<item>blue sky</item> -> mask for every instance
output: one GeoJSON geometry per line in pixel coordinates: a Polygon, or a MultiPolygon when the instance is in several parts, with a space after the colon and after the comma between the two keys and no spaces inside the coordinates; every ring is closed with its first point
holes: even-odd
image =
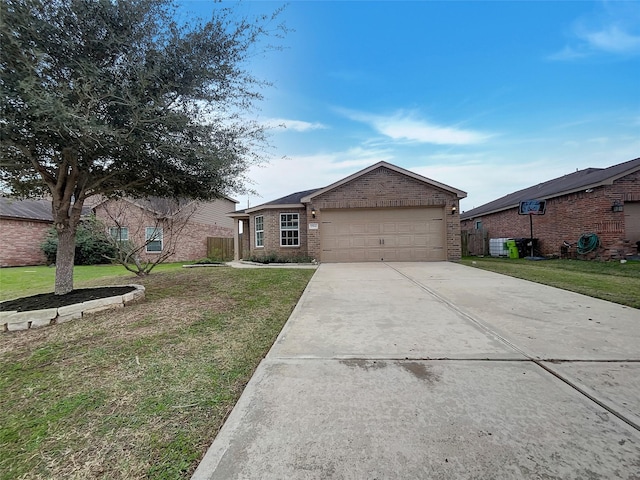
{"type": "MultiPolygon", "coordinates": [[[[237,196],[241,208],[256,205],[294,192],[327,185],[376,162],[383,160],[468,192],[460,207],[466,211],[512,192],[583,168],[608,166],[640,157],[640,2],[594,2],[374,1],[291,1],[281,16],[291,31],[282,42],[284,50],[253,58],[249,68],[258,76],[274,83],[274,87],[266,90],[260,113],[261,120],[273,126],[269,165],[250,169],[249,175],[259,196],[237,196]]],[[[283,3],[247,1],[239,5],[242,13],[253,14],[273,11],[283,3]]],[[[183,11],[206,17],[214,5],[209,1],[180,1],[183,11]]]]}

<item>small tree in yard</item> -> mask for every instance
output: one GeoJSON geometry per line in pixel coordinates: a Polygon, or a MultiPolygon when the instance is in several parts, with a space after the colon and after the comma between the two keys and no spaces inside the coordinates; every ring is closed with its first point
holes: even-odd
{"type": "Polygon", "coordinates": [[[76,231],[84,202],[92,196],[121,197],[159,196],[177,198],[212,199],[232,191],[241,191],[248,166],[262,161],[265,144],[265,126],[243,118],[253,107],[265,85],[248,73],[246,63],[264,37],[285,31],[279,25],[268,31],[275,16],[240,20],[233,10],[217,5],[210,21],[182,25],[176,22],[176,6],[169,0],[0,0],[0,97],[3,101],[0,122],[0,180],[15,197],[51,195],[53,218],[58,237],[55,294],[64,294],[73,290],[73,269],[76,231]]]}
{"type": "Polygon", "coordinates": [[[109,219],[109,239],[114,252],[110,260],[122,265],[128,270],[139,276],[147,276],[155,266],[165,261],[175,254],[177,246],[190,219],[197,209],[197,203],[166,199],[154,198],[144,201],[149,204],[149,208],[139,208],[130,204],[125,200],[103,203],[100,208],[101,213],[109,219]]]}

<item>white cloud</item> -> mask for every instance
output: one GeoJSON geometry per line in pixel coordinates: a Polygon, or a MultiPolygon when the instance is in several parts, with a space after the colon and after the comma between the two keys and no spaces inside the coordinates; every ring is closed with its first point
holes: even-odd
{"type": "Polygon", "coordinates": [[[579,51],[570,46],[566,46],[561,50],[546,57],[550,60],[560,60],[558,61],[567,60],[572,60],[586,57],[590,54],[585,51],[579,51]]]}
{"type": "Polygon", "coordinates": [[[394,140],[443,145],[466,145],[482,143],[492,136],[486,133],[449,126],[440,126],[419,118],[415,114],[402,112],[387,116],[356,112],[344,109],[337,110],[352,120],[368,124],[381,134],[394,140]]]}
{"type": "Polygon", "coordinates": [[[451,153],[443,152],[423,157],[417,166],[408,169],[424,176],[467,192],[469,196],[461,201],[461,211],[467,211],[522,189],[587,168],[604,168],[636,158],[640,149],[640,140],[636,138],[625,141],[621,137],[613,138],[593,138],[594,142],[582,141],[570,141],[551,149],[534,146],[528,149],[516,148],[511,147],[501,151],[496,150],[471,153],[451,153]]]}
{"type": "Polygon", "coordinates": [[[590,56],[600,53],[619,55],[633,55],[640,54],[640,15],[635,2],[616,2],[614,3],[603,4],[604,8],[590,14],[584,15],[574,21],[568,32],[569,41],[562,49],[547,58],[551,60],[572,60],[590,56]]]}
{"type": "MultiPolygon", "coordinates": [[[[636,158],[640,149],[640,139],[626,133],[587,136],[579,132],[569,135],[564,132],[558,137],[531,137],[509,138],[503,136],[501,141],[472,146],[457,147],[453,146],[409,148],[389,142],[377,144],[363,142],[356,146],[332,151],[305,151],[307,147],[304,141],[298,150],[306,153],[272,160],[267,166],[252,168],[247,175],[255,182],[250,186],[261,195],[249,198],[252,207],[298,191],[324,187],[380,161],[386,161],[468,193],[468,197],[461,202],[461,211],[469,210],[521,189],[589,167],[602,168],[636,158]]],[[[626,126],[640,119],[634,115],[633,119],[624,118],[626,126]]],[[[246,208],[247,200],[238,197],[241,201],[239,208],[246,208]]]]}
{"type": "Polygon", "coordinates": [[[469,196],[461,201],[461,211],[467,211],[511,193],[563,175],[569,173],[568,167],[557,162],[553,166],[541,160],[534,160],[526,162],[503,162],[499,159],[479,161],[475,160],[461,164],[457,158],[448,159],[441,157],[439,162],[410,169],[416,173],[467,192],[469,196]]]}
{"type": "Polygon", "coordinates": [[[277,118],[271,118],[264,121],[264,123],[268,128],[277,129],[288,129],[300,132],[313,131],[311,130],[327,129],[328,127],[322,123],[316,122],[309,122],[298,120],[287,119],[277,118]]]}
{"type": "Polygon", "coordinates": [[[614,25],[610,25],[601,30],[590,32],[589,31],[583,32],[581,36],[593,49],[614,53],[636,53],[640,52],[640,36],[631,34],[623,30],[620,26],[614,25]]]}

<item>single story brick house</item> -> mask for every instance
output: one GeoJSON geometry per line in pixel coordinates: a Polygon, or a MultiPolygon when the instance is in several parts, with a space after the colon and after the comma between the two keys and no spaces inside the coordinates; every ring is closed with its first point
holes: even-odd
{"type": "Polygon", "coordinates": [[[41,245],[53,223],[51,200],[42,199],[32,200],[18,200],[6,197],[0,197],[0,267],[46,265],[46,257],[41,250],[41,245]]]}
{"type": "MultiPolygon", "coordinates": [[[[44,265],[47,258],[40,249],[53,222],[51,199],[19,200],[0,196],[0,267],[44,265]]],[[[130,199],[99,201],[92,206],[86,205],[83,209],[83,215],[95,213],[97,218],[104,222],[111,234],[115,233],[123,239],[128,239],[144,242],[146,234],[153,230],[158,239],[148,245],[144,254],[152,257],[166,250],[169,246],[169,242],[174,242],[167,229],[170,219],[167,214],[170,202],[165,199],[153,198],[145,200],[134,200],[130,199]],[[121,228],[115,232],[118,224],[121,228]]],[[[176,250],[168,261],[190,261],[207,257],[207,237],[233,238],[234,221],[225,214],[239,202],[230,198],[224,197],[210,202],[186,202],[181,207],[181,212],[189,211],[190,215],[186,226],[175,240],[176,250]]]]}
{"type": "MultiPolygon", "coordinates": [[[[575,256],[575,245],[583,234],[596,234],[601,245],[583,258],[622,259],[638,253],[638,243],[640,239],[640,157],[608,168],[587,168],[510,194],[461,214],[461,228],[467,235],[474,236],[486,235],[492,238],[528,238],[532,235],[529,215],[519,215],[520,202],[531,200],[544,200],[547,205],[544,215],[533,215],[533,236],[538,239],[539,254],[544,255],[575,256]],[[565,241],[572,246],[567,247],[565,241]]],[[[484,254],[489,253],[478,245],[470,242],[470,254],[484,254]]]]}
{"type": "Polygon", "coordinates": [[[228,197],[224,197],[208,202],[182,201],[177,203],[165,198],[153,197],[146,199],[107,199],[98,202],[93,208],[96,217],[103,222],[112,236],[124,241],[129,241],[145,247],[140,255],[144,259],[153,259],[154,256],[173,251],[166,261],[191,261],[207,258],[207,237],[233,238],[234,221],[225,214],[231,209],[235,208],[238,201],[228,197]]]}
{"type": "Polygon", "coordinates": [[[437,261],[458,260],[461,255],[459,209],[459,200],[467,196],[464,192],[386,162],[379,162],[326,187],[294,193],[261,205],[229,213],[236,223],[235,243],[239,242],[239,226],[241,222],[244,258],[273,255],[280,257],[308,257],[320,262],[417,261],[437,261]]]}

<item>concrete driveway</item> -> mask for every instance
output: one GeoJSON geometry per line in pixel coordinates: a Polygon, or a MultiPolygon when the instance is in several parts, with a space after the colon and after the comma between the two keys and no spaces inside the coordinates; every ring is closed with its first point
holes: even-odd
{"type": "Polygon", "coordinates": [[[640,311],[611,303],[453,263],[372,263],[368,264],[324,264],[319,267],[274,346],[255,373],[236,406],[192,478],[196,479],[554,479],[640,479],[640,311]]]}

